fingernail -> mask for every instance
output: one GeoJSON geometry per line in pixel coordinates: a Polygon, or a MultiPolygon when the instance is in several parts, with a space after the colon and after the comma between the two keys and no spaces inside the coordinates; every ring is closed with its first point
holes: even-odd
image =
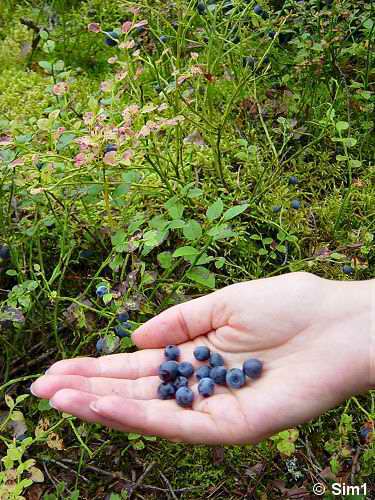
{"type": "Polygon", "coordinates": [[[53,409],[57,409],[58,408],[54,405],[52,400],[49,400],[49,404],[53,409]]]}
{"type": "Polygon", "coordinates": [[[45,372],[45,375],[47,375],[49,371],[49,370],[48,368],[45,372]]]}
{"type": "Polygon", "coordinates": [[[96,402],[91,402],[89,406],[92,411],[96,413],[99,413],[99,410],[96,405],[96,402]]]}
{"type": "Polygon", "coordinates": [[[36,396],[35,391],[34,393],[33,386],[34,384],[32,383],[29,388],[30,393],[34,396],[36,396]]]}

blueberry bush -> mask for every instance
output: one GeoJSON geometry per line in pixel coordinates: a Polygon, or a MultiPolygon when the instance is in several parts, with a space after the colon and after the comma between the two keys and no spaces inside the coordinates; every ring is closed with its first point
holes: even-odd
{"type": "MultiPolygon", "coordinates": [[[[139,0],[26,1],[2,0],[0,12],[0,498],[87,499],[164,498],[310,498],[313,479],[362,483],[373,489],[375,394],[350,399],[346,404],[297,429],[289,429],[254,447],[188,447],[151,437],[114,432],[53,411],[47,402],[34,400],[27,391],[30,383],[56,360],[79,355],[97,355],[134,350],[130,332],[163,309],[237,281],[255,279],[300,270],[339,280],[366,279],[374,276],[374,5],[362,0],[209,1],[181,0],[174,2],[139,0]]],[[[241,387],[243,374],[216,368],[216,379],[241,387]]],[[[179,404],[189,406],[191,395],[181,374],[177,391],[179,404]]],[[[160,398],[174,397],[175,388],[166,378],[160,389],[160,398]]],[[[208,370],[198,373],[202,390],[209,395],[208,370]]],[[[250,363],[247,369],[256,376],[260,367],[250,363]]],[[[212,366],[221,367],[221,359],[209,359],[212,366]]],[[[179,355],[170,348],[169,364],[179,355]]]]}

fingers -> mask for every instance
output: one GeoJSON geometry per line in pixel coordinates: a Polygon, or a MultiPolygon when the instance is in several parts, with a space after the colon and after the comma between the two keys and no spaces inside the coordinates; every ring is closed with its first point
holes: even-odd
{"type": "Polygon", "coordinates": [[[136,380],[93,377],[86,377],[75,375],[66,375],[63,377],[59,375],[45,375],[33,383],[30,389],[33,395],[45,399],[50,399],[59,391],[63,389],[72,389],[100,396],[114,394],[125,398],[140,399],[152,399],[157,397],[157,390],[160,380],[157,376],[145,377],[136,380]]]}
{"type": "Polygon", "coordinates": [[[188,302],[174,306],[158,315],[147,322],[134,332],[132,338],[138,347],[143,348],[151,348],[162,347],[169,344],[180,344],[187,341],[206,334],[224,324],[225,304],[222,303],[222,292],[218,291],[197,299],[192,300],[188,302]],[[215,312],[219,311],[219,317],[215,312]]]}
{"type": "Polygon", "coordinates": [[[164,359],[164,353],[162,349],[155,349],[136,352],[104,356],[97,358],[84,357],[60,361],[51,366],[47,372],[48,375],[78,375],[86,377],[103,377],[118,378],[135,379],[156,374],[158,367],[164,359]]]}

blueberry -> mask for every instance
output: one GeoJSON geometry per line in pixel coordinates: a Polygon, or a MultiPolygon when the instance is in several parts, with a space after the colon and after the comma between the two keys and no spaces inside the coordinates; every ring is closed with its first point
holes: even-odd
{"type": "Polygon", "coordinates": [[[209,365],[212,367],[223,366],[224,364],[224,359],[221,354],[217,353],[218,352],[213,352],[210,357],[209,360],[209,365]]]}
{"type": "Polygon", "coordinates": [[[193,375],[194,371],[194,369],[193,365],[189,362],[183,362],[178,364],[178,371],[180,375],[184,377],[189,378],[193,375]]]}
{"type": "Polygon", "coordinates": [[[105,39],[105,44],[112,47],[117,45],[118,43],[119,34],[117,32],[113,31],[106,32],[108,36],[105,39]]]}
{"type": "Polygon", "coordinates": [[[181,387],[187,387],[188,385],[188,380],[186,377],[182,376],[179,376],[175,379],[174,384],[174,385],[176,388],[177,389],[181,387]]]}
{"type": "Polygon", "coordinates": [[[137,26],[135,29],[135,31],[139,34],[141,34],[145,32],[146,31],[146,27],[143,25],[141,26],[137,26]]]}
{"type": "Polygon", "coordinates": [[[194,394],[192,390],[190,388],[186,387],[180,387],[176,392],[176,400],[178,405],[184,407],[191,407],[194,399],[194,394]]]}
{"type": "Polygon", "coordinates": [[[353,270],[352,266],[348,265],[344,265],[342,268],[342,270],[345,274],[352,275],[354,272],[354,268],[353,270]]]}
{"type": "Polygon", "coordinates": [[[131,333],[129,330],[131,326],[129,323],[126,322],[116,326],[114,329],[116,335],[120,338],[129,337],[131,333]]]}
{"type": "Polygon", "coordinates": [[[174,398],[176,391],[176,390],[175,386],[171,383],[163,383],[159,385],[157,393],[159,398],[163,400],[172,399],[174,398]]]}
{"type": "Polygon", "coordinates": [[[26,433],[22,433],[24,434],[21,434],[17,436],[16,435],[16,440],[17,442],[21,442],[25,440],[28,436],[26,433]]]}
{"type": "Polygon", "coordinates": [[[193,354],[196,360],[201,361],[205,361],[209,359],[210,355],[210,350],[208,347],[204,346],[199,346],[195,348],[193,354]]]}
{"type": "Polygon", "coordinates": [[[301,207],[301,202],[299,200],[295,199],[296,200],[292,200],[291,205],[292,208],[297,210],[298,209],[301,207]]]}
{"type": "Polygon", "coordinates": [[[162,35],[159,37],[159,41],[162,43],[166,43],[168,41],[169,37],[166,35],[162,35]]]}
{"type": "Polygon", "coordinates": [[[204,366],[202,366],[196,369],[195,374],[195,375],[198,381],[204,378],[208,378],[210,375],[210,367],[206,365],[204,366]]]}
{"type": "Polygon", "coordinates": [[[96,350],[98,353],[102,352],[103,348],[104,348],[105,342],[103,338],[99,338],[96,344],[96,350]]]}
{"type": "Polygon", "coordinates": [[[288,181],[289,184],[292,185],[296,185],[298,184],[298,180],[296,176],[291,176],[288,181]]]}
{"type": "Polygon", "coordinates": [[[199,1],[197,5],[197,9],[199,14],[201,15],[205,14],[206,10],[206,6],[204,2],[203,1],[199,1]]]}
{"type": "Polygon", "coordinates": [[[127,322],[129,320],[129,316],[128,312],[124,311],[123,311],[119,313],[118,312],[117,319],[120,322],[127,322]]]}
{"type": "Polygon", "coordinates": [[[229,387],[237,389],[241,388],[245,383],[245,376],[242,370],[237,368],[233,368],[233,369],[228,370],[226,377],[226,383],[229,387]]]}
{"type": "Polygon", "coordinates": [[[276,33],[275,31],[269,31],[268,33],[268,37],[272,39],[275,37],[276,33]]]}
{"type": "Polygon", "coordinates": [[[266,19],[268,18],[268,14],[263,10],[261,6],[257,4],[253,9],[253,12],[257,15],[261,17],[263,18],[261,19],[266,19]]]}
{"type": "Polygon", "coordinates": [[[272,207],[272,212],[274,213],[278,213],[280,212],[282,207],[280,206],[282,205],[276,205],[272,207]]]}
{"type": "Polygon", "coordinates": [[[263,366],[263,362],[258,359],[254,358],[250,358],[243,363],[243,372],[249,377],[253,379],[255,379],[259,378],[262,372],[263,366]]]}
{"type": "Polygon", "coordinates": [[[11,256],[10,251],[8,246],[4,245],[2,246],[0,246],[0,259],[7,260],[9,260],[11,256]]]}
{"type": "Polygon", "coordinates": [[[105,285],[99,285],[96,290],[96,295],[101,298],[109,292],[108,287],[105,285]]]}
{"type": "Polygon", "coordinates": [[[178,364],[176,361],[172,360],[168,360],[168,361],[162,363],[159,368],[159,378],[165,382],[172,382],[177,378],[178,374],[178,364]]]}
{"type": "Polygon", "coordinates": [[[218,366],[211,368],[209,377],[212,378],[215,383],[221,385],[225,385],[226,383],[226,378],[227,370],[222,366],[218,366]]]}
{"type": "Polygon", "coordinates": [[[108,144],[106,145],[104,150],[105,154],[108,153],[113,152],[118,150],[117,145],[113,144],[108,144]]]}
{"type": "Polygon", "coordinates": [[[204,397],[208,397],[211,396],[214,392],[215,383],[214,382],[211,378],[207,377],[201,379],[198,385],[198,393],[204,397]]]}
{"type": "Polygon", "coordinates": [[[178,360],[178,359],[180,355],[180,348],[174,345],[167,345],[164,352],[166,359],[171,360],[178,360]]]}
{"type": "Polygon", "coordinates": [[[279,33],[279,42],[281,46],[287,45],[286,44],[290,41],[291,41],[293,37],[293,33],[287,32],[289,33],[279,33]]]}
{"type": "Polygon", "coordinates": [[[40,172],[44,166],[44,163],[42,162],[37,162],[36,165],[36,167],[40,172]]]}

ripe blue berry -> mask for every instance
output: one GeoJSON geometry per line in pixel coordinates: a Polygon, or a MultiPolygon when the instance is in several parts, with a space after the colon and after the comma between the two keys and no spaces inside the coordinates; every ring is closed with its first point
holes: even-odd
{"type": "Polygon", "coordinates": [[[178,366],[178,371],[180,375],[184,377],[189,378],[193,375],[194,371],[194,369],[193,365],[189,362],[180,362],[178,366]]]}
{"type": "Polygon", "coordinates": [[[159,368],[159,378],[165,382],[172,382],[177,378],[178,374],[178,364],[176,361],[172,360],[168,360],[168,361],[162,363],[159,368]]]}
{"type": "Polygon", "coordinates": [[[180,348],[174,345],[169,345],[167,346],[166,346],[164,354],[165,354],[165,357],[169,360],[178,360],[178,359],[180,355],[180,348]]]}
{"type": "Polygon", "coordinates": [[[292,185],[296,185],[298,184],[298,180],[296,176],[291,176],[288,181],[289,184],[292,185]]]}
{"type": "Polygon", "coordinates": [[[116,335],[120,338],[129,337],[131,333],[129,329],[131,328],[131,324],[126,322],[116,326],[114,329],[116,335]]]}
{"type": "Polygon", "coordinates": [[[176,391],[176,390],[175,386],[171,383],[164,383],[160,384],[157,391],[159,399],[165,400],[174,398],[176,391]]]}
{"type": "Polygon", "coordinates": [[[237,389],[241,388],[245,383],[245,376],[242,370],[237,368],[233,368],[233,369],[228,370],[226,377],[226,382],[229,387],[237,389]]]}
{"type": "Polygon", "coordinates": [[[186,377],[182,376],[179,376],[175,379],[174,384],[174,385],[176,388],[177,389],[181,387],[187,387],[188,385],[188,380],[186,377]]]}
{"type": "Polygon", "coordinates": [[[263,11],[262,7],[261,6],[257,4],[253,9],[253,12],[258,15],[262,15],[263,11]]]}
{"type": "Polygon", "coordinates": [[[179,406],[186,407],[191,407],[194,399],[194,394],[192,390],[190,388],[186,387],[180,387],[176,392],[176,401],[179,406]]]}
{"type": "Polygon", "coordinates": [[[25,440],[28,436],[26,433],[22,433],[24,434],[21,434],[17,436],[16,435],[16,440],[17,442],[21,442],[25,440]]]}
{"type": "Polygon", "coordinates": [[[272,207],[272,212],[274,213],[278,213],[280,212],[282,207],[280,206],[282,205],[276,205],[272,207]]]}
{"type": "Polygon", "coordinates": [[[222,366],[218,366],[211,368],[209,377],[212,378],[215,383],[221,385],[225,385],[226,383],[226,378],[227,370],[222,366]]]}
{"type": "Polygon", "coordinates": [[[297,210],[298,209],[301,207],[301,204],[299,200],[295,199],[296,200],[292,200],[291,205],[292,208],[297,210]]]}
{"type": "Polygon", "coordinates": [[[353,270],[352,266],[348,265],[345,265],[342,267],[342,271],[346,274],[350,275],[354,273],[354,268],[353,270]]]}
{"type": "Polygon", "coordinates": [[[107,36],[108,35],[105,39],[105,44],[108,46],[112,47],[117,45],[119,36],[117,32],[114,31],[111,31],[107,32],[107,36]]]}
{"type": "Polygon", "coordinates": [[[1,246],[0,247],[0,258],[4,260],[9,260],[11,256],[10,253],[9,247],[5,245],[1,246]]]}
{"type": "Polygon", "coordinates": [[[208,397],[211,396],[214,392],[214,388],[215,386],[214,381],[210,378],[206,377],[208,378],[202,378],[199,383],[198,386],[198,393],[204,397],[208,397]]]}
{"type": "Polygon", "coordinates": [[[109,292],[108,287],[105,285],[99,285],[96,290],[96,295],[101,298],[109,292]]]}
{"type": "Polygon", "coordinates": [[[209,365],[212,367],[223,366],[224,364],[224,359],[221,354],[217,353],[218,352],[213,352],[210,357],[209,360],[209,365]]]}
{"type": "Polygon", "coordinates": [[[118,321],[121,322],[127,322],[129,319],[129,314],[125,311],[118,313],[117,318],[118,321]]]}
{"type": "Polygon", "coordinates": [[[206,365],[204,366],[202,366],[196,369],[195,374],[195,375],[198,381],[204,378],[208,378],[210,375],[210,367],[206,365]]]}
{"type": "Polygon", "coordinates": [[[166,35],[162,35],[159,37],[159,41],[162,43],[166,43],[168,41],[169,37],[166,35]]]}
{"type": "Polygon", "coordinates": [[[254,358],[250,358],[243,363],[243,372],[249,377],[253,379],[255,379],[259,378],[262,372],[263,366],[263,362],[258,359],[254,358]]]}
{"type": "Polygon", "coordinates": [[[105,342],[103,338],[99,338],[96,344],[96,350],[98,353],[102,352],[102,351],[104,347],[105,342]]]}
{"type": "Polygon", "coordinates": [[[210,355],[210,350],[208,347],[204,346],[199,346],[195,348],[193,353],[196,360],[197,359],[199,361],[205,361],[209,359],[210,355]]]}
{"type": "Polygon", "coordinates": [[[113,152],[118,150],[117,145],[113,144],[108,144],[106,145],[104,150],[105,154],[108,153],[113,152]]]}
{"type": "Polygon", "coordinates": [[[202,15],[206,12],[206,6],[204,2],[203,1],[199,1],[197,5],[197,9],[199,14],[202,15]]]}

